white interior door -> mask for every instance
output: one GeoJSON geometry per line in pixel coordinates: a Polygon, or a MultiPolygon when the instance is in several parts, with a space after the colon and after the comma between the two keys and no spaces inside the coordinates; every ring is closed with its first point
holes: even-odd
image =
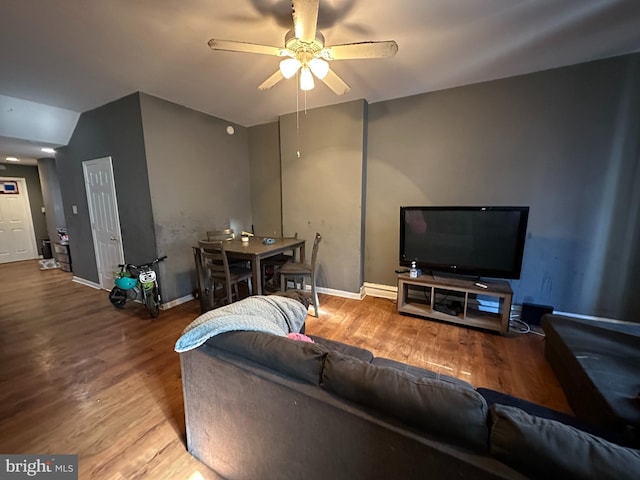
{"type": "Polygon", "coordinates": [[[24,178],[0,177],[3,187],[0,196],[0,263],[20,261],[38,258],[38,255],[26,182],[24,178]]]}
{"type": "Polygon", "coordinates": [[[114,273],[118,268],[118,264],[124,263],[124,256],[121,238],[120,225],[111,157],[97,159],[83,162],[83,169],[95,252],[100,286],[106,289],[112,289],[114,282],[114,273]]]}

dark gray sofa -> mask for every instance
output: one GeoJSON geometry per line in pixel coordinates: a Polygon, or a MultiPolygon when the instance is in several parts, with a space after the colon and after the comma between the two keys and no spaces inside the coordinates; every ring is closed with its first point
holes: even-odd
{"type": "Polygon", "coordinates": [[[225,479],[317,479],[532,478],[635,478],[640,468],[640,452],[617,445],[557,421],[531,415],[520,409],[497,403],[489,406],[481,394],[464,381],[386,359],[376,358],[366,350],[316,337],[316,343],[307,343],[265,333],[241,331],[219,334],[197,349],[180,353],[185,408],[188,451],[225,479]]]}

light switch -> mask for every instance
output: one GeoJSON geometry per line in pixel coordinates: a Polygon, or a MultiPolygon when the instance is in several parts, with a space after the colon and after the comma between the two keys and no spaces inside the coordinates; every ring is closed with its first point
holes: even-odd
{"type": "Polygon", "coordinates": [[[76,205],[72,205],[72,212],[73,214],[77,214],[78,212],[77,206],[76,205]]]}

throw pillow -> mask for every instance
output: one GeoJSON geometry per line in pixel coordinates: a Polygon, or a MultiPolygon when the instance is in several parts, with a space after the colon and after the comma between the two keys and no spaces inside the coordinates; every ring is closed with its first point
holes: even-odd
{"type": "Polygon", "coordinates": [[[559,422],[530,415],[518,408],[495,404],[490,409],[492,422],[490,434],[490,453],[507,464],[534,477],[588,479],[598,480],[607,479],[637,479],[640,471],[640,451],[619,446],[600,438],[559,422]]]}
{"type": "Polygon", "coordinates": [[[314,340],[308,336],[300,333],[288,333],[286,337],[292,340],[301,341],[310,343],[314,343],[314,340]]]}

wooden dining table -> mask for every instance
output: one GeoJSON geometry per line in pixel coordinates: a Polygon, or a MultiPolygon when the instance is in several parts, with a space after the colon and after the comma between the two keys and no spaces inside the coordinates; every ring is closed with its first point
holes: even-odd
{"type": "MultiPolygon", "coordinates": [[[[305,240],[294,238],[274,238],[274,243],[270,244],[264,244],[265,237],[251,236],[248,241],[244,242],[239,238],[225,241],[224,248],[230,260],[245,260],[251,262],[252,274],[252,290],[253,294],[262,295],[262,277],[261,260],[289,251],[294,252],[296,261],[305,262],[305,240]]],[[[201,309],[203,313],[207,310],[206,299],[204,293],[204,285],[206,285],[202,263],[201,251],[199,247],[193,247],[195,263],[198,281],[198,288],[200,295],[201,309]]]]}

